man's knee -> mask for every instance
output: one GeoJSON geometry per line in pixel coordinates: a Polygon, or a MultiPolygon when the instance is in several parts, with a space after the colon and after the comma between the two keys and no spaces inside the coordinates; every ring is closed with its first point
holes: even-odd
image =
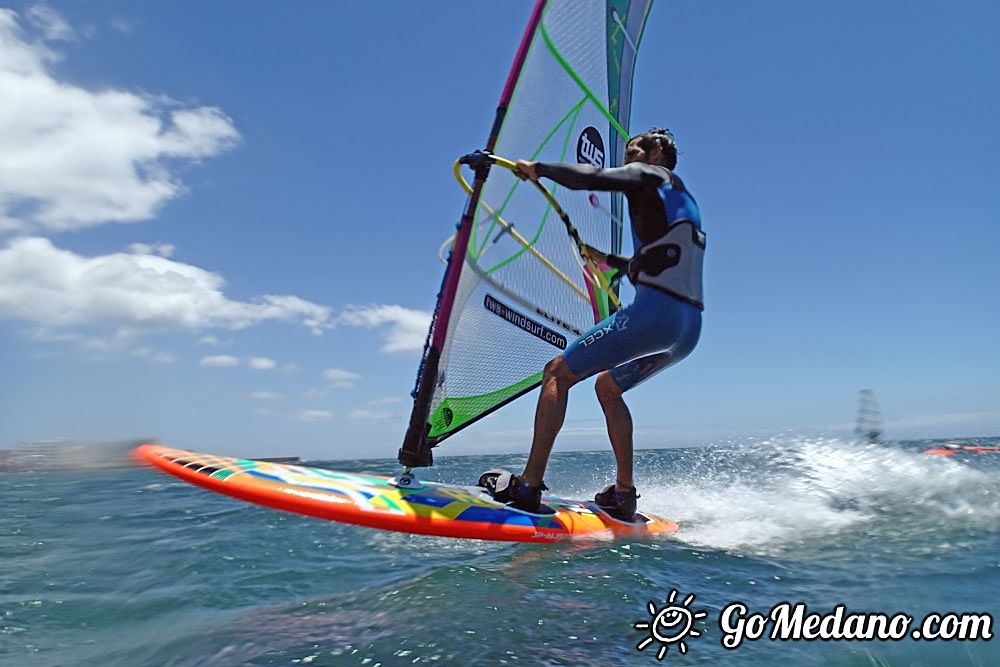
{"type": "Polygon", "coordinates": [[[559,355],[548,362],[544,368],[544,377],[543,381],[555,382],[562,386],[569,387],[579,381],[579,378],[574,374],[565,361],[562,355],[559,355]]]}
{"type": "Polygon", "coordinates": [[[603,403],[620,399],[623,393],[623,391],[609,371],[604,371],[599,374],[595,383],[595,388],[599,401],[603,403]]]}

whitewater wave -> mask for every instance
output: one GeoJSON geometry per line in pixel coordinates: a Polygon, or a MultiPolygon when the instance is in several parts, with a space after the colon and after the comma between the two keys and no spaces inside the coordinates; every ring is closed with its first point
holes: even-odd
{"type": "Polygon", "coordinates": [[[643,492],[643,508],[676,519],[682,528],[676,538],[694,546],[766,555],[783,555],[829,549],[863,540],[876,540],[884,547],[926,549],[929,543],[944,549],[954,545],[954,535],[996,534],[1000,528],[1000,471],[973,467],[964,462],[925,456],[915,450],[894,445],[860,444],[831,439],[788,439],[734,447],[712,447],[678,453],[667,469],[654,465],[638,471],[637,484],[643,492]]]}

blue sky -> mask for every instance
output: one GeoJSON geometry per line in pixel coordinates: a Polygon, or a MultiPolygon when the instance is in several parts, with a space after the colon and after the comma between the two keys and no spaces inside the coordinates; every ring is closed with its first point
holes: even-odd
{"type": "MultiPolygon", "coordinates": [[[[457,155],[482,145],[531,3],[286,3],[240,11],[231,4],[110,2],[14,3],[0,11],[0,446],[33,439],[155,436],[175,446],[235,455],[293,454],[333,458],[395,455],[404,429],[420,346],[444,266],[435,257],[465,203],[448,170],[457,155]]],[[[632,130],[667,124],[682,148],[678,171],[698,198],[709,237],[705,279],[707,307],[701,342],[692,357],[629,395],[640,447],[694,445],[784,434],[842,436],[852,427],[858,389],[872,387],[881,401],[888,437],[1000,435],[1000,270],[996,261],[1000,238],[1000,96],[996,83],[1000,7],[995,3],[701,3],[659,1],[651,14],[637,64],[632,130]]],[[[525,451],[530,438],[533,395],[446,442],[441,453],[525,451]]],[[[606,447],[599,407],[589,386],[575,389],[560,449],[606,447]]]]}

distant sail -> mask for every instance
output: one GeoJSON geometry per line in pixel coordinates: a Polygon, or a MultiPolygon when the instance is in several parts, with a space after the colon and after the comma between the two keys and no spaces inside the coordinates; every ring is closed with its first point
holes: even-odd
{"type": "MultiPolygon", "coordinates": [[[[613,311],[611,299],[585,265],[560,220],[539,193],[506,170],[495,168],[478,174],[455,240],[418,375],[413,413],[399,460],[406,466],[430,465],[430,447],[539,385],[544,365],[584,331],[613,311]]],[[[652,0],[539,0],[532,14],[501,98],[486,150],[511,159],[585,163],[600,167],[621,166],[627,141],[636,54],[652,0]]],[[[606,252],[620,253],[622,244],[622,194],[574,192],[547,185],[570,216],[583,241],[606,252]]],[[[481,59],[491,53],[488,48],[477,54],[481,59]]]]}
{"type": "Polygon", "coordinates": [[[869,389],[864,389],[859,394],[859,405],[855,433],[862,442],[873,443],[879,443],[883,434],[881,413],[878,402],[873,391],[869,389]]]}

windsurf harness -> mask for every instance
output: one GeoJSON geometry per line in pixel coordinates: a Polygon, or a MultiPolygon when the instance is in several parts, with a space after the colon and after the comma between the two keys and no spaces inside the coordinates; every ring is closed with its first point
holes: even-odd
{"type": "Polygon", "coordinates": [[[681,179],[665,167],[636,162],[618,168],[599,170],[591,166],[573,165],[538,164],[536,172],[574,190],[608,190],[624,192],[626,198],[637,251],[629,261],[616,257],[611,262],[612,266],[627,273],[633,283],[654,287],[703,309],[704,305],[702,275],[706,236],[702,230],[699,208],[681,179]]]}

